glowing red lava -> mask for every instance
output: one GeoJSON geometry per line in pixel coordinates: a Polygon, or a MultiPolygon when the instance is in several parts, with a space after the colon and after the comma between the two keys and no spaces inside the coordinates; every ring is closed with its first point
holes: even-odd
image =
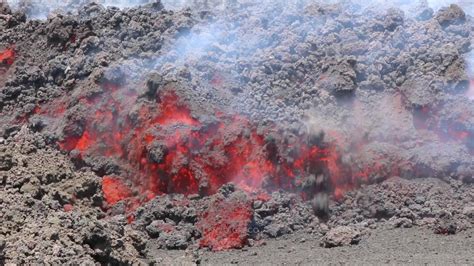
{"type": "MultiPolygon", "coordinates": [[[[217,120],[203,122],[191,114],[191,110],[171,91],[164,91],[157,96],[156,105],[138,104],[140,108],[130,111],[137,98],[134,94],[128,96],[129,101],[121,100],[124,92],[109,84],[103,88],[107,91],[102,98],[97,96],[90,99],[83,99],[82,103],[88,108],[89,114],[84,120],[83,131],[68,135],[59,145],[65,150],[76,150],[82,156],[96,156],[119,159],[126,170],[133,174],[125,177],[132,180],[139,195],[150,199],[162,193],[200,194],[209,195],[214,193],[223,185],[231,181],[247,192],[262,190],[264,185],[277,189],[281,188],[295,190],[300,183],[298,179],[305,175],[308,165],[325,166],[329,169],[332,181],[336,184],[340,183],[342,175],[338,165],[339,155],[331,148],[306,143],[298,140],[289,147],[294,151],[291,160],[272,161],[265,148],[266,142],[263,134],[258,134],[256,128],[244,117],[236,115],[219,115],[217,120]]],[[[116,195],[107,189],[111,184],[123,192],[123,187],[108,177],[104,180],[107,201],[112,204],[131,195],[129,192],[116,195]]]]}
{"type": "MultiPolygon", "coordinates": [[[[248,235],[247,228],[252,219],[251,200],[268,200],[268,192],[282,189],[299,193],[307,199],[322,191],[331,192],[337,198],[341,198],[345,192],[360,184],[368,181],[372,171],[378,171],[386,166],[376,163],[363,166],[355,170],[342,164],[337,147],[343,139],[337,132],[328,132],[335,143],[323,141],[321,136],[299,135],[288,138],[277,125],[269,125],[259,129],[244,116],[219,112],[209,116],[197,116],[177,95],[173,86],[164,87],[153,99],[142,100],[134,91],[130,91],[113,84],[107,84],[102,87],[105,93],[79,99],[80,117],[75,119],[75,113],[66,111],[65,116],[69,117],[60,146],[65,151],[75,151],[79,158],[94,158],[91,160],[112,160],[120,165],[122,176],[103,176],[102,187],[104,197],[109,206],[125,200],[128,213],[128,221],[133,222],[132,211],[142,204],[158,195],[175,193],[209,195],[216,193],[220,187],[230,182],[249,194],[249,201],[234,201],[227,199],[217,201],[198,217],[198,226],[202,234],[201,246],[217,250],[240,247],[246,243],[248,235]],[[310,175],[326,177],[324,187],[305,187],[305,181],[310,175]]],[[[361,141],[357,147],[362,150],[367,143],[361,141]]],[[[62,113],[66,104],[56,104],[62,113]]]]}
{"type": "Polygon", "coordinates": [[[12,65],[13,64],[15,60],[16,54],[15,50],[12,48],[8,48],[1,52],[0,53],[0,64],[12,65]]]}
{"type": "Polygon", "coordinates": [[[208,247],[215,251],[241,247],[246,244],[248,235],[248,225],[252,216],[252,210],[249,202],[232,199],[227,199],[220,201],[216,201],[203,213],[200,216],[197,226],[202,233],[202,237],[199,243],[201,247],[208,247]]]}
{"type": "Polygon", "coordinates": [[[120,201],[130,197],[132,195],[131,192],[127,186],[123,184],[121,180],[114,177],[108,176],[104,176],[102,180],[102,188],[104,196],[107,202],[112,205],[120,201]]]}
{"type": "MultiPolygon", "coordinates": [[[[215,194],[221,186],[231,182],[250,195],[250,200],[233,202],[226,199],[215,202],[206,212],[199,215],[198,225],[202,233],[201,245],[217,250],[243,246],[248,236],[247,228],[252,218],[251,200],[268,200],[268,192],[282,189],[302,194],[302,198],[308,198],[322,191],[331,192],[337,198],[341,198],[345,192],[364,182],[368,182],[373,172],[395,172],[375,159],[354,169],[350,166],[343,165],[338,147],[347,146],[339,132],[326,132],[334,142],[329,142],[320,137],[299,133],[290,138],[276,125],[268,125],[264,128],[259,128],[242,115],[227,114],[217,111],[212,115],[196,116],[186,103],[179,98],[173,85],[166,86],[159,91],[153,99],[139,97],[137,92],[112,84],[104,84],[102,93],[80,98],[75,106],[79,110],[69,110],[66,103],[54,103],[54,108],[48,107],[35,109],[34,113],[57,117],[62,115],[65,119],[64,136],[59,145],[64,151],[73,151],[77,158],[97,160],[111,160],[120,167],[120,176],[106,173],[102,180],[102,192],[109,206],[125,200],[128,213],[128,221],[133,222],[132,211],[142,204],[158,195],[176,193],[187,195],[193,194],[208,195],[215,194]],[[305,187],[305,182],[309,175],[325,176],[325,187],[305,187]]],[[[365,154],[366,139],[353,146],[365,154]]]]}

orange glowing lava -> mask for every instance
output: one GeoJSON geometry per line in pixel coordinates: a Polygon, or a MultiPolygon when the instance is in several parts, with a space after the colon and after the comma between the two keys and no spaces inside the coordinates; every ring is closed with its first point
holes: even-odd
{"type": "Polygon", "coordinates": [[[0,53],[0,64],[12,65],[13,64],[15,60],[16,54],[15,50],[12,48],[8,48],[1,52],[0,53]]]}
{"type": "MultiPolygon", "coordinates": [[[[66,137],[59,145],[65,150],[76,150],[82,158],[89,156],[111,158],[119,160],[126,171],[132,175],[123,177],[133,181],[135,188],[147,200],[164,193],[197,194],[209,195],[214,193],[223,185],[231,181],[246,192],[259,192],[264,186],[276,189],[286,189],[296,191],[310,168],[328,168],[332,183],[338,186],[348,181],[339,165],[339,154],[330,146],[322,147],[299,140],[287,147],[292,149],[291,159],[271,159],[266,149],[265,133],[257,133],[257,129],[247,118],[237,115],[227,115],[220,113],[216,120],[204,122],[193,116],[191,110],[171,91],[163,91],[156,97],[156,104],[142,104],[132,112],[130,110],[137,99],[136,95],[124,92],[115,85],[102,86],[106,92],[100,97],[96,96],[80,101],[86,106],[89,113],[84,121],[83,131],[66,137]]],[[[108,202],[112,204],[123,198],[112,194],[109,190],[108,202]]],[[[107,178],[104,184],[105,189],[111,186],[123,188],[107,178]]],[[[129,193],[118,193],[122,196],[132,195],[129,193]]]]}
{"type": "Polygon", "coordinates": [[[114,204],[118,202],[131,196],[131,192],[127,186],[121,182],[118,178],[109,176],[104,176],[102,180],[102,188],[104,196],[107,202],[108,203],[113,205],[114,204]]]}

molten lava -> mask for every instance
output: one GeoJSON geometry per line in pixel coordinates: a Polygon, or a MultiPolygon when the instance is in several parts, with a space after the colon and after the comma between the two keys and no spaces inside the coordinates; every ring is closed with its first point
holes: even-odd
{"type": "MultiPolygon", "coordinates": [[[[388,175],[397,173],[397,168],[380,162],[384,159],[375,153],[366,161],[355,166],[342,163],[339,147],[348,147],[358,154],[371,154],[365,147],[370,143],[365,139],[350,146],[339,132],[327,132],[330,141],[322,134],[289,132],[275,124],[259,128],[242,115],[224,114],[218,111],[211,115],[196,115],[190,105],[179,98],[173,85],[164,87],[154,96],[141,96],[133,90],[128,90],[115,84],[104,84],[102,93],[76,99],[72,103],[60,102],[48,107],[35,109],[34,114],[53,117],[64,116],[66,123],[63,129],[64,137],[58,146],[85,161],[104,161],[103,166],[111,162],[120,169],[112,172],[103,171],[102,188],[104,197],[109,206],[125,200],[128,213],[128,222],[132,222],[134,218],[131,212],[145,202],[154,198],[158,195],[176,193],[188,195],[192,194],[209,195],[214,194],[224,185],[231,182],[249,195],[249,200],[235,201],[226,198],[216,201],[203,213],[198,216],[198,225],[202,234],[201,245],[217,250],[243,246],[248,238],[247,228],[252,219],[251,200],[268,200],[268,192],[282,189],[298,193],[304,198],[309,199],[319,193],[331,193],[339,199],[345,192],[381,173],[384,179],[388,175]]],[[[429,109],[419,122],[422,126],[429,115],[429,109]]]]}
{"type": "Polygon", "coordinates": [[[123,184],[121,180],[115,177],[108,176],[104,176],[102,180],[102,188],[104,196],[107,202],[108,203],[112,205],[120,201],[130,197],[132,195],[131,192],[127,186],[123,184]]]}
{"type": "MultiPolygon", "coordinates": [[[[109,84],[103,87],[106,92],[103,98],[97,96],[80,100],[89,112],[85,119],[80,120],[82,131],[67,132],[66,137],[60,144],[61,148],[69,151],[74,150],[82,157],[87,156],[118,159],[125,171],[132,174],[121,177],[131,179],[138,189],[138,195],[146,195],[147,200],[164,193],[196,194],[207,195],[213,194],[224,184],[232,182],[245,191],[258,191],[264,188],[297,190],[302,178],[310,173],[321,172],[323,168],[328,168],[334,184],[340,183],[342,174],[338,165],[339,155],[330,147],[298,140],[286,145],[286,149],[291,150],[291,154],[284,157],[279,155],[276,148],[269,152],[267,142],[262,134],[257,133],[257,129],[244,117],[236,115],[220,115],[214,120],[204,120],[193,116],[191,110],[171,91],[164,91],[157,96],[155,105],[138,103],[139,108],[131,112],[133,105],[140,101],[136,95],[109,84]]],[[[128,189],[118,183],[117,178],[105,177],[103,186],[107,201],[111,204],[131,196],[132,187],[128,189]]]]}
{"type": "Polygon", "coordinates": [[[12,65],[13,64],[15,60],[16,54],[15,50],[12,48],[8,48],[1,52],[0,53],[0,64],[12,65]]]}
{"type": "Polygon", "coordinates": [[[240,248],[246,244],[248,236],[248,225],[252,216],[252,210],[249,202],[233,199],[227,199],[214,202],[209,206],[208,210],[201,214],[197,226],[202,233],[202,237],[200,241],[200,247],[208,247],[215,251],[224,250],[234,248],[240,248]]]}

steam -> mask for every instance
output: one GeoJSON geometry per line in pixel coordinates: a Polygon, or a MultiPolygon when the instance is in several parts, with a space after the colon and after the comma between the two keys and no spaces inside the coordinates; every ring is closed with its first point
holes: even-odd
{"type": "Polygon", "coordinates": [[[428,5],[436,11],[443,7],[449,6],[451,4],[456,4],[463,8],[466,13],[472,16],[474,16],[474,2],[470,0],[426,0],[428,5]]]}
{"type": "Polygon", "coordinates": [[[470,100],[474,100],[474,50],[472,51],[466,55],[467,70],[469,78],[470,78],[470,87],[466,94],[466,95],[470,100]]]}
{"type": "Polygon", "coordinates": [[[13,10],[25,10],[29,19],[45,20],[49,16],[54,14],[75,13],[81,8],[86,5],[94,2],[102,5],[106,7],[116,7],[121,9],[134,7],[146,4],[155,1],[149,0],[84,0],[72,1],[50,0],[5,0],[13,10]]]}
{"type": "MultiPolygon", "coordinates": [[[[159,0],[86,0],[72,1],[50,0],[2,0],[7,2],[14,10],[27,9],[27,14],[30,19],[35,19],[44,20],[51,14],[57,13],[76,12],[84,5],[94,2],[102,5],[106,7],[116,7],[122,9],[135,7],[158,1],[159,0]]],[[[251,0],[160,0],[167,10],[178,10],[186,8],[196,8],[218,10],[224,11],[235,6],[252,5],[267,6],[277,4],[284,6],[298,5],[301,6],[317,2],[313,0],[293,0],[289,1],[277,0],[263,0],[259,1],[251,0]]],[[[372,0],[368,1],[354,0],[351,2],[365,8],[376,8],[383,10],[392,7],[400,8],[405,11],[409,11],[411,7],[422,5],[428,6],[432,8],[436,11],[443,7],[452,4],[460,5],[469,15],[474,16],[474,3],[469,0],[421,0],[417,1],[403,0],[388,1],[380,0],[372,0]]],[[[340,0],[323,1],[328,4],[340,3],[340,0]]]]}

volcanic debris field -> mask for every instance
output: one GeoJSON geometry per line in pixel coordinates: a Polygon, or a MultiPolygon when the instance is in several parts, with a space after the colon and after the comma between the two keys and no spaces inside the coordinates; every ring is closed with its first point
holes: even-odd
{"type": "MultiPolygon", "coordinates": [[[[434,10],[422,1],[394,1],[395,7],[365,4],[358,1],[232,1],[188,1],[185,7],[168,6],[156,1],[122,9],[88,1],[65,1],[62,10],[51,10],[40,1],[0,2],[0,263],[87,263],[91,264],[208,263],[239,262],[214,252],[238,249],[267,250],[280,240],[299,236],[300,256],[309,256],[305,243],[311,242],[324,258],[326,251],[368,245],[373,234],[425,232],[453,241],[472,236],[474,217],[474,61],[473,44],[474,20],[462,6],[453,4],[434,10]],[[176,261],[162,257],[174,253],[182,250],[176,261]],[[48,18],[40,20],[34,18],[41,14],[48,18]]],[[[467,254],[474,249],[472,238],[465,238],[467,254]]],[[[473,264],[468,255],[457,263],[473,264]]]]}

